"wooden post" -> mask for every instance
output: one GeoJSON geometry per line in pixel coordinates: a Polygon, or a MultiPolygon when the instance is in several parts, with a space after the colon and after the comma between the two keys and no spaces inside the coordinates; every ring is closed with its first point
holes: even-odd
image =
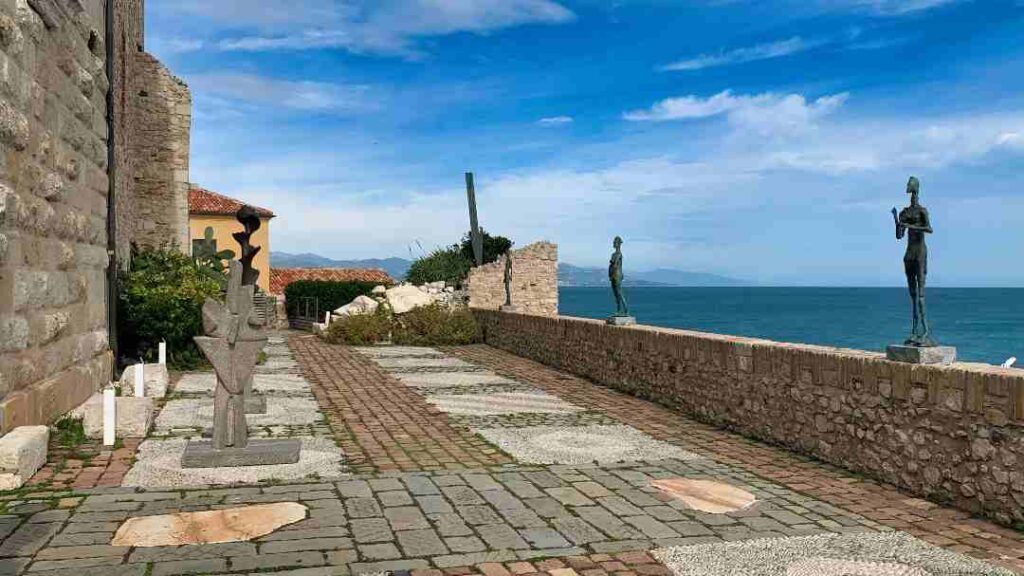
{"type": "Polygon", "coordinates": [[[471,228],[470,232],[475,261],[477,266],[483,265],[483,242],[479,227],[475,191],[474,176],[472,172],[466,172],[465,175],[471,228]]]}

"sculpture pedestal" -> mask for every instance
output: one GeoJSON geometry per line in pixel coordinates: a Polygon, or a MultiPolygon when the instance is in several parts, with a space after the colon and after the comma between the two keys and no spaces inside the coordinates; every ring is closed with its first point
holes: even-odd
{"type": "Polygon", "coordinates": [[[950,365],[956,361],[956,348],[949,346],[940,346],[920,347],[904,345],[889,345],[886,351],[887,359],[892,361],[916,364],[937,365],[950,365]]]}
{"type": "Polygon", "coordinates": [[[220,450],[214,449],[212,442],[190,440],[182,457],[182,468],[212,468],[293,464],[299,461],[301,446],[301,442],[296,439],[273,439],[271,440],[250,440],[245,448],[228,448],[220,450]]]}
{"type": "Polygon", "coordinates": [[[245,414],[264,414],[267,412],[266,399],[264,395],[253,392],[245,397],[245,407],[244,405],[245,414]]]}
{"type": "Polygon", "coordinates": [[[615,326],[628,326],[635,325],[636,321],[635,317],[629,316],[623,316],[615,315],[607,318],[607,324],[615,326]]]}
{"type": "Polygon", "coordinates": [[[502,305],[498,308],[501,312],[516,313],[520,312],[518,306],[514,305],[502,305]]]}

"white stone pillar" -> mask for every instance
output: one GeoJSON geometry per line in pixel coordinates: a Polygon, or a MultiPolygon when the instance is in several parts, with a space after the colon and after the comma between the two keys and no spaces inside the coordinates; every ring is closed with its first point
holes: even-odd
{"type": "Polygon", "coordinates": [[[116,400],[115,391],[111,386],[103,390],[103,444],[106,446],[114,446],[116,438],[116,400]]]}
{"type": "Polygon", "coordinates": [[[134,366],[134,396],[140,398],[145,396],[144,367],[144,363],[140,361],[140,363],[134,366]]]}
{"type": "Polygon", "coordinates": [[[160,365],[166,365],[166,355],[167,353],[166,342],[161,341],[158,346],[158,361],[160,365]]]}

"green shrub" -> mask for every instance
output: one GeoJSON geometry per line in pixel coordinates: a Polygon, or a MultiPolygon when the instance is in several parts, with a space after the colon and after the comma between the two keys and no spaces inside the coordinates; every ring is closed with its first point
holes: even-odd
{"type": "Polygon", "coordinates": [[[480,328],[469,309],[449,309],[437,303],[427,306],[416,308],[395,318],[392,340],[396,345],[429,346],[462,345],[480,342],[480,328]]]}
{"type": "MultiPolygon", "coordinates": [[[[512,246],[512,241],[506,237],[500,236],[492,236],[481,228],[483,251],[483,264],[495,262],[509,250],[512,246]]],[[[476,262],[472,246],[471,232],[467,232],[464,236],[460,244],[460,250],[464,257],[472,263],[476,262]]]]}
{"type": "Polygon", "coordinates": [[[83,418],[64,415],[53,424],[53,438],[58,446],[73,448],[83,443],[87,440],[84,430],[83,418]]]}
{"type": "Polygon", "coordinates": [[[372,314],[342,316],[332,319],[331,323],[324,335],[324,339],[330,344],[344,344],[358,346],[370,345],[387,341],[392,329],[392,321],[390,313],[386,311],[384,306],[381,306],[372,314]]]}
{"type": "Polygon", "coordinates": [[[168,349],[168,364],[174,369],[193,369],[205,362],[192,337],[202,334],[202,305],[208,297],[220,298],[220,283],[205,271],[188,256],[174,249],[144,251],[133,254],[130,270],[120,276],[118,284],[118,341],[120,354],[128,359],[143,358],[149,361],[155,361],[159,342],[165,339],[168,349]]]}
{"type": "Polygon", "coordinates": [[[407,274],[407,280],[413,284],[420,285],[431,282],[442,281],[455,286],[461,285],[467,276],[472,266],[472,261],[466,258],[458,246],[452,246],[448,248],[437,249],[429,255],[419,258],[412,263],[407,274]]]}
{"type": "Polygon", "coordinates": [[[304,298],[314,298],[318,299],[319,316],[318,321],[322,321],[325,313],[336,309],[349,303],[359,295],[369,295],[377,284],[370,282],[350,282],[302,280],[291,283],[285,289],[285,294],[287,313],[289,317],[297,317],[305,314],[305,304],[304,298]]]}

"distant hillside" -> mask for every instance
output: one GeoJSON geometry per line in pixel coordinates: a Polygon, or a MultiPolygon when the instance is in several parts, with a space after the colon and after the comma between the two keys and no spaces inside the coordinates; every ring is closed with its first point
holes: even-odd
{"type": "Polygon", "coordinates": [[[271,266],[278,268],[379,268],[385,270],[393,279],[400,280],[404,278],[411,264],[408,260],[395,257],[383,259],[335,260],[311,253],[299,254],[293,254],[281,252],[271,252],[271,266]]]}
{"type": "MultiPolygon", "coordinates": [[[[737,279],[719,275],[662,268],[653,270],[630,273],[628,270],[624,284],[628,286],[672,286],[711,287],[748,285],[749,283],[737,279]]],[[[559,267],[559,285],[566,286],[608,286],[607,269],[594,267],[590,268],[578,267],[570,264],[562,263],[559,267]]]]}

